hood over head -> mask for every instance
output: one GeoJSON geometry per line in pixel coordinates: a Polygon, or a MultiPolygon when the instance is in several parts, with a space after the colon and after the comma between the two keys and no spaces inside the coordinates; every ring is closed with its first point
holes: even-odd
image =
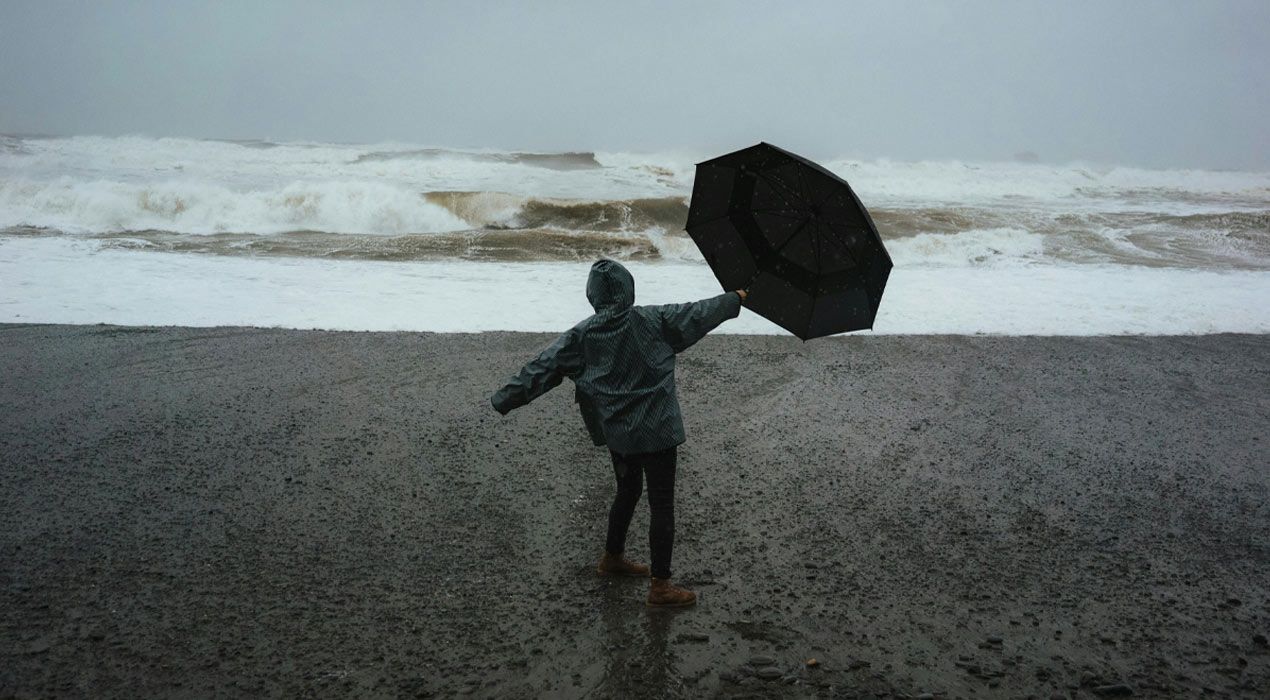
{"type": "Polygon", "coordinates": [[[604,311],[611,312],[623,311],[633,306],[635,297],[634,290],[634,279],[627,269],[618,262],[607,259],[602,259],[594,263],[590,271],[586,289],[587,298],[597,313],[604,311]]]}

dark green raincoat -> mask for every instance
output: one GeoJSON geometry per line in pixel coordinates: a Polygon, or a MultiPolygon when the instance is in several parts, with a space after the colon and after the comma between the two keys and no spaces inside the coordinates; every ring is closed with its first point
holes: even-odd
{"type": "Polygon", "coordinates": [[[686,349],[724,321],[739,315],[740,295],[731,292],[696,302],[655,306],[634,306],[634,281],[630,273],[616,261],[601,260],[592,265],[585,294],[596,312],[560,336],[490,398],[494,408],[503,414],[527,404],[569,378],[575,382],[575,396],[594,444],[604,445],[621,454],[652,452],[679,445],[686,440],[674,383],[675,354],[686,349]]]}

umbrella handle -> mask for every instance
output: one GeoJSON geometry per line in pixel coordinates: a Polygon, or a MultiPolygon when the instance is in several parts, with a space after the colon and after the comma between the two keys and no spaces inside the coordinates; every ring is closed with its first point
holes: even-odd
{"type": "Polygon", "coordinates": [[[742,288],[745,292],[745,297],[742,298],[742,302],[744,303],[748,297],[750,288],[751,288],[759,273],[757,270],[754,274],[746,283],[742,288]]]}

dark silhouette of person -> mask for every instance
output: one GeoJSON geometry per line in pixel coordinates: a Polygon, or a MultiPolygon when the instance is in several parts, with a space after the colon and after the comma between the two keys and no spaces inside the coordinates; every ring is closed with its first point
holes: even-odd
{"type": "Polygon", "coordinates": [[[650,513],[651,580],[647,603],[655,608],[694,605],[697,594],[670,584],[674,533],[674,488],[678,446],[686,440],[675,384],[675,354],[684,351],[724,321],[736,317],[747,292],[738,290],[695,302],[652,306],[635,306],[634,279],[621,263],[603,258],[592,265],[585,291],[595,313],[558,337],[490,399],[495,409],[504,415],[546,393],[567,378],[575,383],[575,397],[593,443],[609,447],[618,490],[609,513],[606,547],[596,570],[605,575],[649,576],[650,568],[630,561],[624,556],[626,535],[646,478],[650,513]]]}

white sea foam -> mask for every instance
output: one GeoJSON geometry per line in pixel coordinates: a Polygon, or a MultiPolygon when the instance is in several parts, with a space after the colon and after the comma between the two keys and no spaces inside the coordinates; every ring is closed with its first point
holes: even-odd
{"type": "Polygon", "coordinates": [[[1154,170],[1075,163],[1063,165],[945,161],[896,162],[884,159],[875,161],[835,160],[825,164],[829,169],[851,182],[862,199],[878,203],[909,203],[920,205],[936,202],[984,203],[1039,202],[1064,209],[1121,210],[1142,209],[1172,213],[1200,213],[1247,205],[1262,208],[1270,198],[1270,173],[1254,172],[1187,170],[1154,170]]]}
{"type": "Polygon", "coordinates": [[[496,191],[529,196],[595,199],[654,196],[683,193],[691,187],[691,168],[679,172],[688,179],[659,177],[641,162],[595,169],[561,169],[536,165],[503,152],[421,148],[416,145],[383,143],[364,145],[254,142],[244,143],[167,138],[117,137],[82,137],[21,140],[22,151],[0,151],[0,176],[47,180],[65,176],[78,180],[108,180],[127,183],[164,181],[179,177],[189,181],[217,183],[237,191],[282,188],[292,183],[316,180],[343,181],[369,181],[395,185],[417,192],[445,190],[496,191]]]}
{"type": "MultiPolygon", "coordinates": [[[[457,261],[413,263],[163,254],[102,249],[98,242],[71,238],[8,238],[0,238],[0,322],[88,323],[207,326],[234,325],[361,330],[469,331],[504,330],[559,332],[591,313],[584,296],[587,263],[472,263],[457,261]]],[[[892,273],[874,329],[883,334],[939,333],[1028,335],[1183,334],[1226,332],[1270,333],[1270,271],[1205,271],[1093,265],[1067,267],[1034,265],[990,267],[898,268],[892,273]]],[[[711,296],[721,291],[706,265],[631,263],[640,304],[669,303],[711,296]]],[[[783,330],[747,310],[721,327],[720,333],[786,334],[783,330]]]]}
{"type": "MultiPolygon", "coordinates": [[[[469,329],[497,327],[548,330],[572,317],[576,305],[510,313],[482,285],[551,285],[586,268],[556,262],[605,255],[626,259],[680,299],[710,292],[713,278],[692,241],[681,231],[697,162],[718,154],[605,152],[552,154],[435,148],[399,143],[361,144],[234,142],[138,137],[4,138],[0,142],[0,246],[10,263],[0,280],[0,304],[8,320],[279,324],[299,327],[469,329]],[[393,279],[434,299],[453,299],[447,316],[414,323],[389,288],[365,280],[368,274],[393,279]],[[325,289],[337,290],[384,313],[354,313],[325,289]],[[168,289],[212,289],[198,304],[195,296],[168,298],[168,289]],[[312,297],[317,305],[298,314],[286,300],[312,297]],[[534,261],[505,267],[471,260],[534,261]],[[432,276],[447,288],[418,282],[417,275],[432,276]],[[371,260],[405,261],[408,265],[380,267],[371,260]],[[274,283],[249,281],[276,275],[274,283]]],[[[1073,164],[862,161],[809,153],[848,181],[870,209],[896,265],[878,323],[883,332],[1153,332],[1264,331],[1265,271],[1270,270],[1270,173],[1160,170],[1073,164]]],[[[754,319],[729,326],[758,332],[766,323],[754,319]]],[[[527,297],[551,305],[553,297],[527,291],[527,297]]]]}
{"type": "Polygon", "coordinates": [[[158,230],[197,234],[240,232],[265,234],[310,229],[334,233],[422,233],[462,230],[469,226],[453,213],[400,186],[364,181],[349,182],[329,181],[296,182],[275,190],[236,191],[215,183],[168,180],[150,183],[107,181],[81,181],[65,177],[46,182],[12,179],[0,180],[0,228],[25,226],[47,228],[76,233],[158,230]]]}
{"type": "MultiPolygon", "coordinates": [[[[595,248],[582,240],[597,231],[631,237],[634,252],[652,247],[668,260],[701,261],[693,245],[680,235],[698,155],[612,153],[531,154],[493,151],[459,151],[402,144],[236,143],[182,139],[112,138],[8,139],[0,154],[0,230],[33,227],[89,235],[154,230],[186,234],[234,232],[267,235],[298,230],[353,234],[426,234],[490,228],[533,229],[516,255],[559,259],[564,241],[553,235],[546,251],[534,252],[536,229],[579,233],[579,251],[595,248]]],[[[978,264],[1011,260],[1162,265],[1204,268],[1270,268],[1270,174],[1007,163],[828,160],[826,165],[848,179],[873,212],[900,265],[978,264]]],[[[304,247],[291,245],[290,254],[305,255],[304,247]]]]}
{"type": "MultiPolygon", "coordinates": [[[[177,173],[195,181],[215,182],[234,189],[276,189],[296,181],[318,179],[339,181],[372,180],[400,185],[416,191],[455,190],[496,191],[528,196],[612,199],[689,194],[696,162],[718,154],[598,152],[592,158],[600,167],[579,169],[544,167],[517,157],[525,155],[494,151],[463,151],[403,144],[240,143],[170,138],[116,137],[75,137],[17,140],[13,148],[0,150],[0,176],[48,179],[66,176],[79,180],[109,180],[125,182],[167,180],[177,173]]],[[[1202,208],[1202,200],[1263,206],[1270,197],[1270,173],[1191,170],[1152,170],[1078,163],[1069,165],[836,159],[829,157],[821,162],[851,182],[866,203],[994,203],[1021,199],[1097,207],[1106,199],[1120,205],[1142,200],[1202,208]]]]}
{"type": "Polygon", "coordinates": [[[956,267],[993,265],[1042,261],[1045,250],[1045,236],[1021,229],[999,228],[969,231],[954,235],[940,234],[922,234],[889,242],[887,247],[895,265],[902,267],[956,267]]]}

